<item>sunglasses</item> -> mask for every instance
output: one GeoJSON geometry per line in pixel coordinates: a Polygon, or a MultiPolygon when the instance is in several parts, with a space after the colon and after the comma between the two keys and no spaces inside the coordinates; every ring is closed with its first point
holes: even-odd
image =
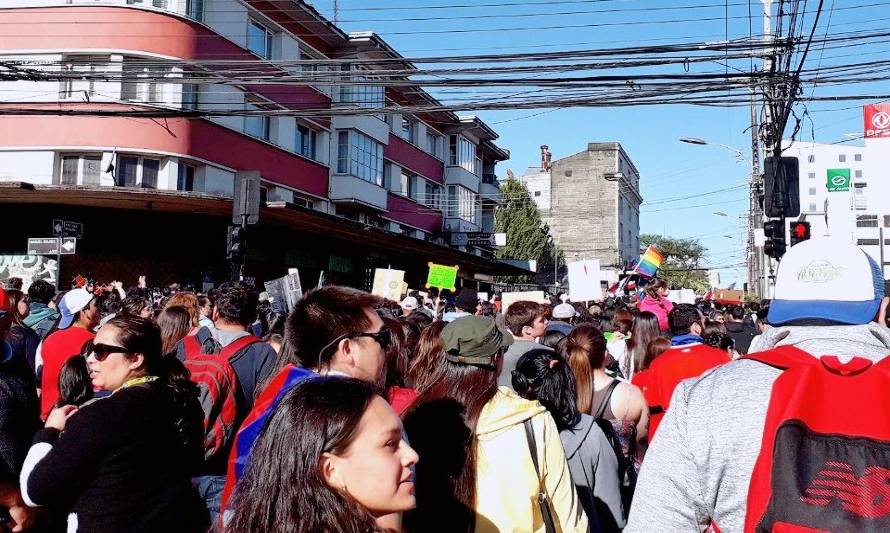
{"type": "Polygon", "coordinates": [[[129,354],[133,353],[123,347],[98,343],[93,343],[89,348],[88,354],[93,355],[96,360],[101,362],[107,359],[113,353],[129,354]]]}
{"type": "Polygon", "coordinates": [[[373,338],[381,347],[384,351],[390,348],[392,339],[391,332],[387,327],[378,332],[374,333],[358,332],[354,332],[342,335],[336,338],[320,350],[319,357],[323,357],[326,352],[337,345],[341,341],[345,339],[351,339],[365,337],[373,338]]]}

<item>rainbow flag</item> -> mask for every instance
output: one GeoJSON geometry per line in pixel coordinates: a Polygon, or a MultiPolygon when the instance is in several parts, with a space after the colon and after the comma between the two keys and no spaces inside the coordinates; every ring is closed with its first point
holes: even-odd
{"type": "Polygon", "coordinates": [[[638,273],[643,276],[648,277],[655,277],[655,276],[663,261],[663,256],[654,245],[650,245],[640,259],[633,271],[638,273]]]}

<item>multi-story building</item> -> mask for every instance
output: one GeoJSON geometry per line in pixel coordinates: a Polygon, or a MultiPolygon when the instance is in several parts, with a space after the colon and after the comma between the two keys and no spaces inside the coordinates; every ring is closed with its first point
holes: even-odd
{"type": "Polygon", "coordinates": [[[639,186],[639,173],[631,160],[619,143],[589,143],[586,150],[553,162],[548,146],[542,146],[541,165],[527,170],[520,180],[526,184],[544,222],[549,225],[553,239],[568,261],[583,259],[598,259],[603,267],[620,268],[639,255],[639,209],[643,200],[639,186]]]}
{"type": "Polygon", "coordinates": [[[378,265],[406,269],[412,286],[420,284],[427,260],[459,265],[465,279],[483,279],[511,268],[490,259],[486,249],[448,247],[446,232],[486,230],[486,214],[498,200],[497,180],[484,179],[509,154],[492,144],[498,136],[478,118],[460,118],[449,111],[410,113],[419,104],[429,108],[440,104],[417,85],[384,84],[379,69],[415,68],[373,32],[346,34],[304,2],[272,3],[244,0],[9,0],[0,7],[0,23],[9,30],[0,39],[0,84],[0,181],[24,185],[3,187],[4,212],[25,219],[21,234],[0,236],[0,251],[20,254],[27,236],[45,236],[52,218],[84,220],[89,228],[76,257],[66,259],[61,276],[87,270],[104,279],[131,274],[129,265],[107,261],[108,257],[126,257],[158,278],[220,280],[225,246],[226,205],[231,205],[235,172],[251,170],[261,173],[261,222],[249,232],[248,272],[261,278],[280,273],[284,266],[298,266],[308,283],[324,271],[327,280],[361,286],[378,265]]]}
{"type": "Polygon", "coordinates": [[[861,145],[845,144],[824,144],[809,142],[785,142],[783,156],[799,158],[799,182],[800,220],[810,221],[812,237],[828,235],[845,238],[858,245],[883,266],[885,280],[890,278],[890,189],[886,176],[890,162],[890,138],[865,139],[861,145]],[[838,180],[831,184],[830,176],[849,176],[849,180],[838,180]]]}

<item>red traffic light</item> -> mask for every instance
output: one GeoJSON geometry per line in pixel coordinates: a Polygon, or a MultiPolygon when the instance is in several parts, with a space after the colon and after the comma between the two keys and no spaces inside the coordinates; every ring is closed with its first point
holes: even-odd
{"type": "Polygon", "coordinates": [[[791,246],[810,238],[810,232],[811,230],[809,222],[792,222],[790,228],[791,246]]]}

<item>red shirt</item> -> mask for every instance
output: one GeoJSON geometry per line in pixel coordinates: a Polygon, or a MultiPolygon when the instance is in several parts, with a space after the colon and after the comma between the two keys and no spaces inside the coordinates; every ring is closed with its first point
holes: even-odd
{"type": "Polygon", "coordinates": [[[635,373],[632,379],[632,384],[638,387],[642,392],[647,405],[650,411],[649,421],[650,427],[647,439],[651,442],[652,437],[664,415],[664,411],[652,385],[651,378],[652,374],[649,369],[635,373]]]}
{"type": "MultiPolygon", "coordinates": [[[[703,344],[688,344],[670,348],[654,360],[647,371],[649,375],[642,378],[647,381],[650,394],[645,396],[650,407],[661,406],[666,412],[669,407],[670,400],[676,386],[683,380],[700,376],[706,371],[722,364],[730,362],[730,356],[725,352],[703,344]]],[[[649,435],[650,443],[654,436],[657,426],[652,424],[649,435]]]]}
{"type": "Polygon", "coordinates": [[[72,326],[63,330],[59,330],[49,335],[43,342],[40,349],[43,365],[41,384],[41,418],[45,420],[59,397],[58,382],[62,366],[70,358],[80,354],[83,346],[86,342],[94,338],[94,334],[83,328],[72,326]]]}
{"type": "Polygon", "coordinates": [[[418,396],[419,394],[415,389],[393,386],[387,390],[387,399],[391,406],[398,416],[402,416],[408,408],[418,396]]]}

